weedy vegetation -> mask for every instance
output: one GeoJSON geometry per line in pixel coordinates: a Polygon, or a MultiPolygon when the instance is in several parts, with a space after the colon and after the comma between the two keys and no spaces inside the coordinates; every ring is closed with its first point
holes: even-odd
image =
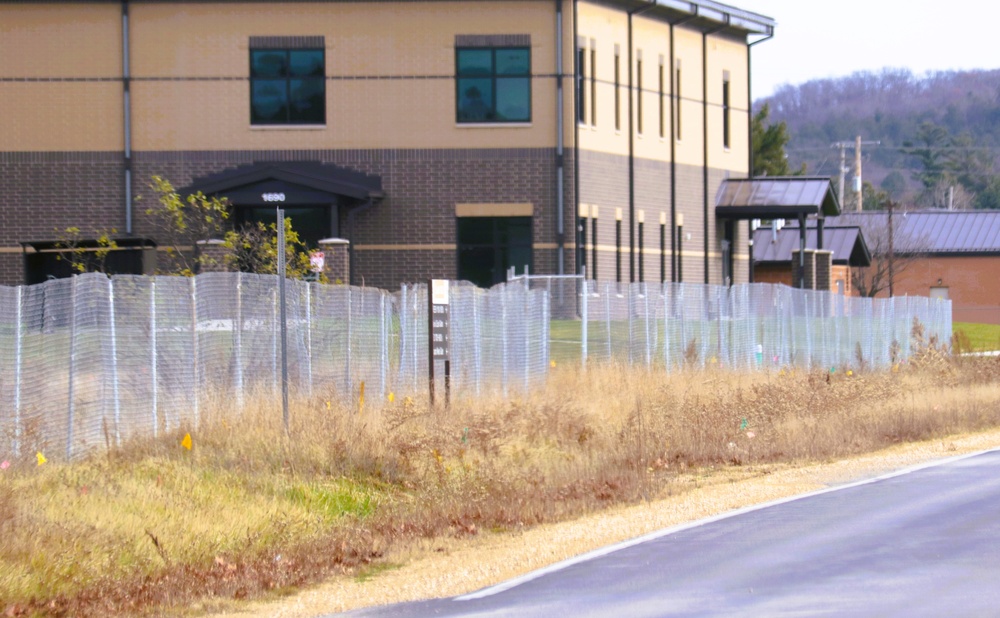
{"type": "Polygon", "coordinates": [[[436,539],[500,533],[685,490],[684,476],[782,463],[824,461],[876,450],[889,445],[1000,426],[1000,358],[958,357],[930,345],[906,362],[880,373],[845,367],[738,374],[718,369],[673,373],[618,366],[554,369],[543,387],[519,397],[455,401],[449,409],[430,409],[425,400],[400,397],[378,409],[333,404],[334,393],[293,401],[289,433],[285,433],[280,410],[262,396],[238,416],[222,400],[202,415],[209,420],[155,440],[142,440],[71,463],[18,460],[0,472],[0,610],[9,616],[193,615],[247,599],[280,595],[342,572],[364,581],[398,565],[389,553],[436,539]],[[190,449],[180,446],[186,433],[191,435],[190,449]]]}

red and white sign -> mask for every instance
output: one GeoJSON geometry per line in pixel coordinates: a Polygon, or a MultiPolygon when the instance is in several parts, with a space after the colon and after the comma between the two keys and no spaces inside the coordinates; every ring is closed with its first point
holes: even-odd
{"type": "Polygon", "coordinates": [[[324,270],[325,260],[325,256],[324,252],[314,252],[310,254],[310,270],[315,273],[320,273],[324,270]]]}

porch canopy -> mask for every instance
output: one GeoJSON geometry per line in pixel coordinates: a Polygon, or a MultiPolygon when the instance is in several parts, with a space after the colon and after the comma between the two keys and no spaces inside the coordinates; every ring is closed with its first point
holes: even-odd
{"type": "Polygon", "coordinates": [[[833,188],[831,179],[825,177],[785,176],[781,177],[763,177],[743,179],[726,179],[720,186],[716,199],[716,219],[722,221],[764,219],[796,219],[799,224],[799,283],[804,286],[805,255],[807,231],[806,217],[817,216],[816,248],[822,250],[824,246],[824,217],[839,215],[841,211],[839,202],[833,188]]]}

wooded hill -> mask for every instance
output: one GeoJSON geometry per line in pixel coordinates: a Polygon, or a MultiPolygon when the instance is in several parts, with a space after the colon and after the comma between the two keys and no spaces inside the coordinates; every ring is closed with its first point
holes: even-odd
{"type": "MultiPolygon", "coordinates": [[[[847,165],[853,171],[853,142],[857,134],[864,140],[880,140],[880,146],[863,146],[863,178],[877,190],[885,190],[894,200],[928,206],[945,206],[949,187],[956,207],[1000,208],[1000,172],[997,163],[1000,153],[1000,69],[987,71],[939,72],[916,76],[907,70],[887,69],[878,73],[860,72],[844,78],[814,80],[797,86],[783,85],[772,96],[754,102],[755,113],[767,104],[770,124],[785,122],[790,139],[786,147],[790,168],[797,169],[805,162],[808,174],[838,176],[839,150],[830,146],[836,142],[850,141],[852,146],[847,149],[847,165]]],[[[847,172],[848,186],[853,172],[847,172]]]]}

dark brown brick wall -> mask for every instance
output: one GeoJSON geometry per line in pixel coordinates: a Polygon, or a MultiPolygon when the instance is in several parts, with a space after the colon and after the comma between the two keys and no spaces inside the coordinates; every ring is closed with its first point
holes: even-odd
{"type": "MultiPolygon", "coordinates": [[[[390,289],[405,281],[417,281],[432,277],[453,277],[457,274],[454,252],[435,250],[392,251],[363,249],[364,245],[416,245],[455,244],[456,238],[455,204],[460,203],[534,203],[534,243],[556,244],[556,179],[555,152],[551,149],[473,149],[467,150],[133,152],[134,235],[156,238],[156,230],[144,212],[154,197],[148,187],[152,175],[164,176],[180,189],[203,175],[257,161],[308,160],[334,164],[381,176],[386,198],[356,216],[354,231],[355,281],[390,289]]],[[[51,240],[57,237],[56,230],[75,225],[86,233],[112,227],[124,235],[123,168],[120,153],[0,153],[0,246],[13,247],[23,240],[51,240]]],[[[19,284],[23,278],[21,255],[0,253],[0,284],[19,284]]],[[[555,249],[536,249],[534,257],[534,272],[554,272],[556,266],[555,249]]],[[[341,236],[350,234],[347,216],[341,219],[341,236]]],[[[567,213],[572,211],[572,189],[566,195],[567,213]]],[[[567,250],[567,267],[572,269],[573,255],[567,250]]],[[[566,229],[572,231],[572,219],[567,216],[566,229]]],[[[572,182],[572,173],[567,173],[567,186],[572,182]]]]}

